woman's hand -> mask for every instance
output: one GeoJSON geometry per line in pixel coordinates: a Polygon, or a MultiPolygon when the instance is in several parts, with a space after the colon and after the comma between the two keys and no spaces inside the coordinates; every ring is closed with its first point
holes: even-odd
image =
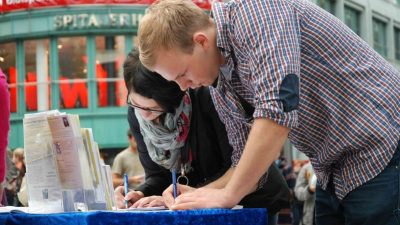
{"type": "Polygon", "coordinates": [[[155,196],[145,197],[140,199],[133,204],[130,208],[142,208],[153,207],[162,206],[166,206],[164,202],[164,200],[162,196],[158,196],[154,195],[155,196]]]}
{"type": "MultiPolygon", "coordinates": [[[[175,203],[175,200],[173,194],[173,185],[171,185],[166,189],[165,189],[162,196],[163,196],[164,201],[165,205],[169,208],[175,203]]],[[[178,195],[191,192],[197,189],[186,185],[177,184],[177,195],[178,195]]]]}
{"type": "Polygon", "coordinates": [[[139,200],[144,197],[144,195],[143,193],[139,191],[135,191],[131,190],[128,192],[126,196],[124,196],[124,187],[122,186],[118,186],[114,191],[116,202],[117,208],[122,209],[126,208],[125,204],[125,200],[129,201],[128,202],[128,208],[133,205],[133,204],[139,200]]]}

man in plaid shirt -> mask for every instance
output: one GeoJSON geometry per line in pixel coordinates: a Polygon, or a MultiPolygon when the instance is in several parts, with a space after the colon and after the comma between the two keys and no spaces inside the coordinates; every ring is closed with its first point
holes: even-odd
{"type": "Polygon", "coordinates": [[[177,82],[182,90],[204,86],[212,86],[211,91],[214,103],[221,119],[225,124],[234,152],[232,156],[233,173],[218,187],[201,188],[194,191],[184,186],[180,186],[180,195],[174,203],[169,188],[164,192],[165,199],[172,209],[215,207],[232,207],[245,195],[265,182],[265,172],[278,155],[287,137],[301,151],[309,157],[318,178],[316,197],[316,224],[399,224],[400,160],[399,142],[400,136],[400,73],[339,20],[307,0],[235,0],[225,3],[214,3],[210,17],[189,0],[163,0],[151,6],[139,25],[139,38],[140,58],[144,65],[169,80],[177,82]],[[255,109],[251,116],[247,114],[249,106],[255,109]]]}

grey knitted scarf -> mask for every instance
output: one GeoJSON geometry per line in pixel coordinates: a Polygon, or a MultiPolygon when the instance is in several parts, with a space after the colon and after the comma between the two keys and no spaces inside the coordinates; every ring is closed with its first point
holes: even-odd
{"type": "Polygon", "coordinates": [[[139,123],[141,132],[148,151],[149,155],[153,161],[167,169],[179,171],[180,167],[180,151],[184,146],[189,132],[192,109],[191,99],[188,93],[186,93],[183,98],[180,106],[176,108],[175,113],[166,113],[164,120],[161,125],[151,121],[145,121],[137,110],[134,111],[139,123]]]}

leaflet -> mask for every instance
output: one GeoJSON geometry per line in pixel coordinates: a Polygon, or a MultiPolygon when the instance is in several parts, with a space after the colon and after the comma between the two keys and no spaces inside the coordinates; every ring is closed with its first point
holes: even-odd
{"type": "Polygon", "coordinates": [[[50,129],[47,122],[47,116],[59,114],[57,111],[51,111],[49,112],[31,114],[27,114],[23,120],[24,133],[24,137],[25,159],[27,164],[33,161],[47,157],[53,154],[52,147],[52,138],[51,134],[50,129]]]}
{"type": "Polygon", "coordinates": [[[61,115],[57,116],[52,116],[47,118],[47,119],[51,132],[55,149],[55,153],[58,167],[58,171],[62,188],[65,189],[79,189],[83,188],[83,184],[81,174],[81,170],[78,151],[77,146],[78,141],[74,134],[73,126],[75,123],[70,121],[69,115],[61,115]]]}
{"type": "Polygon", "coordinates": [[[47,207],[49,212],[62,212],[62,195],[59,183],[56,164],[54,158],[52,146],[52,139],[50,129],[47,122],[47,116],[61,114],[57,111],[50,111],[46,112],[25,115],[23,122],[24,132],[24,146],[25,150],[26,172],[28,190],[29,202],[30,207],[34,210],[39,209],[43,209],[47,207]]]}

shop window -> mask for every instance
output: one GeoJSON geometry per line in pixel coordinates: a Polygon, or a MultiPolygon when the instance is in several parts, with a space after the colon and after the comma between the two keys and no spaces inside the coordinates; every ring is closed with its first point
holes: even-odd
{"type": "Polygon", "coordinates": [[[17,112],[17,81],[16,60],[16,44],[14,43],[0,43],[0,67],[7,77],[7,81],[9,85],[10,97],[10,110],[12,113],[17,112]]]}
{"type": "Polygon", "coordinates": [[[375,50],[380,54],[385,57],[387,56],[387,42],[386,27],[386,23],[382,21],[375,18],[373,18],[373,45],[375,50]]]}
{"type": "Polygon", "coordinates": [[[360,36],[361,32],[360,33],[361,28],[360,21],[360,16],[361,12],[355,9],[346,6],[344,7],[345,21],[346,25],[350,27],[356,34],[360,36]]]}
{"type": "Polygon", "coordinates": [[[98,36],[96,39],[96,71],[98,98],[98,106],[102,107],[121,106],[125,106],[126,95],[127,93],[124,82],[123,75],[123,64],[126,57],[125,52],[125,36],[98,36]]]}
{"type": "Polygon", "coordinates": [[[78,108],[87,108],[88,106],[87,66],[86,43],[86,37],[64,37],[58,39],[58,44],[59,74],[59,78],[58,82],[60,91],[59,108],[65,109],[78,108]]]}
{"type": "Polygon", "coordinates": [[[394,28],[395,48],[395,59],[399,61],[400,61],[400,28],[394,28]]]}
{"type": "Polygon", "coordinates": [[[24,42],[25,60],[25,81],[24,85],[26,105],[26,111],[40,111],[47,110],[51,108],[50,92],[49,61],[49,40],[31,40],[24,42]]]}
{"type": "Polygon", "coordinates": [[[318,5],[322,8],[334,15],[335,13],[335,2],[337,1],[333,0],[317,0],[317,5],[318,5]]]}

